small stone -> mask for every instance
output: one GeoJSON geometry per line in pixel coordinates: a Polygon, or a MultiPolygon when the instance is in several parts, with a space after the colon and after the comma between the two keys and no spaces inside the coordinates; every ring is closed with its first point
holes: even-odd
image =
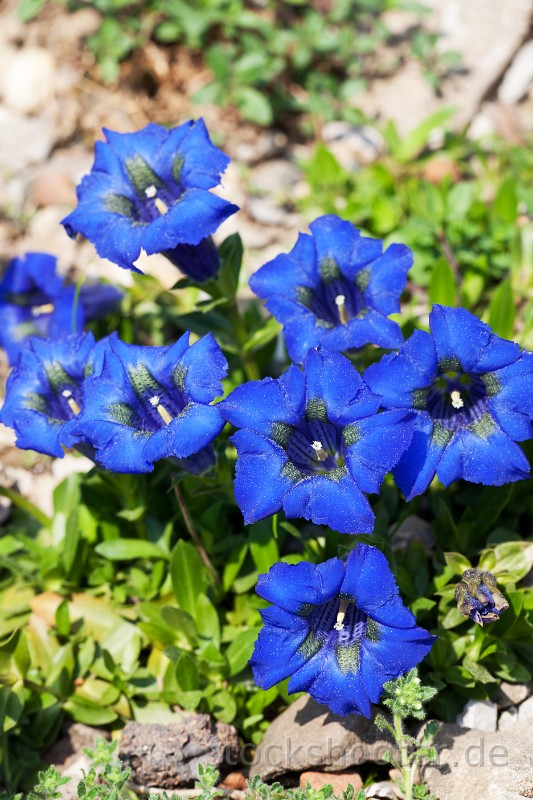
{"type": "Polygon", "coordinates": [[[415,515],[409,515],[401,524],[392,537],[392,548],[394,551],[399,550],[406,552],[409,548],[412,542],[416,541],[421,543],[426,551],[429,552],[433,550],[435,545],[435,538],[430,524],[425,520],[415,515]]]}
{"type": "Polygon", "coordinates": [[[277,226],[282,225],[288,227],[293,227],[296,215],[290,213],[284,208],[278,205],[270,197],[251,197],[247,204],[247,209],[251,217],[258,222],[264,225],[273,225],[277,226]]]}
{"type": "Polygon", "coordinates": [[[219,784],[220,788],[231,790],[238,790],[242,791],[246,790],[246,779],[242,772],[235,771],[229,773],[224,777],[223,781],[219,784]]]}
{"type": "Polygon", "coordinates": [[[514,705],[518,705],[528,698],[532,694],[533,688],[533,682],[525,683],[511,683],[503,681],[491,699],[497,704],[499,709],[505,709],[514,705]]]}
{"type": "Polygon", "coordinates": [[[341,121],[333,121],[325,124],[322,129],[322,137],[329,150],[344,169],[351,171],[355,170],[361,165],[369,164],[376,160],[385,148],[384,140],[378,130],[371,126],[357,126],[341,121]]]}
{"type": "Polygon", "coordinates": [[[5,105],[14,110],[27,114],[33,113],[47,105],[53,99],[55,87],[55,63],[50,51],[40,48],[27,47],[14,53],[3,76],[2,83],[2,91],[5,105]]]}
{"type": "Polygon", "coordinates": [[[477,701],[471,700],[466,705],[463,710],[456,718],[456,724],[466,728],[477,729],[482,731],[493,732],[497,730],[497,715],[498,709],[497,704],[489,701],[477,701]]]}
{"type": "Polygon", "coordinates": [[[368,800],[375,798],[381,800],[396,800],[403,797],[397,785],[388,781],[382,781],[380,782],[376,782],[366,789],[366,796],[368,800]]]}
{"type": "Polygon", "coordinates": [[[314,790],[319,790],[328,785],[332,785],[335,795],[340,795],[351,785],[356,792],[363,788],[363,781],[360,775],[356,772],[342,773],[338,774],[308,771],[300,774],[300,788],[304,789],[308,782],[314,790]]]}
{"type": "Polygon", "coordinates": [[[498,90],[498,98],[501,102],[509,105],[516,104],[526,96],[530,87],[533,82],[533,41],[529,41],[520,49],[514,58],[501,83],[498,90]]]}
{"type": "Polygon", "coordinates": [[[518,708],[515,706],[511,706],[506,710],[502,712],[499,718],[498,723],[498,730],[501,731],[506,730],[518,720],[518,708]]]}
{"type": "Polygon", "coordinates": [[[248,180],[251,190],[255,192],[259,192],[276,196],[283,194],[301,179],[301,172],[290,160],[277,158],[278,159],[271,159],[260,164],[252,169],[248,180]]]}
{"type": "Polygon", "coordinates": [[[428,181],[435,184],[439,184],[444,178],[450,178],[454,183],[461,179],[461,173],[456,161],[450,158],[443,156],[437,156],[427,161],[423,170],[423,177],[428,181]]]}
{"type": "Polygon", "coordinates": [[[53,126],[51,120],[45,116],[27,118],[21,112],[0,106],[0,175],[5,176],[12,175],[30,165],[44,160],[51,151],[53,144],[53,126]]]}
{"type": "Polygon", "coordinates": [[[533,720],[533,697],[531,697],[526,700],[519,706],[518,713],[518,718],[520,722],[524,722],[527,720],[533,720]]]}

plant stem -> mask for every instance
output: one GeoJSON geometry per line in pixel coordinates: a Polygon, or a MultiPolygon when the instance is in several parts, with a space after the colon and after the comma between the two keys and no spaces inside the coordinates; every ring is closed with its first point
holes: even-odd
{"type": "Polygon", "coordinates": [[[191,515],[183,497],[181,490],[178,483],[174,483],[173,489],[187,530],[197,548],[201,558],[213,578],[214,582],[218,585],[220,581],[218,574],[204,548],[198,533],[196,529],[191,515]]]}
{"type": "Polygon", "coordinates": [[[27,513],[39,522],[43,527],[50,528],[53,521],[36,506],[13,489],[9,489],[5,487],[0,487],[0,495],[7,497],[13,504],[27,513]]]}
{"type": "Polygon", "coordinates": [[[396,743],[400,751],[400,767],[402,776],[404,795],[405,800],[412,800],[412,793],[413,775],[411,769],[407,744],[404,738],[402,722],[402,717],[398,714],[394,712],[394,726],[396,743]]]}
{"type": "Polygon", "coordinates": [[[236,299],[232,298],[228,303],[228,316],[232,322],[239,351],[245,373],[248,380],[258,380],[261,376],[257,365],[251,353],[245,351],[244,347],[248,339],[248,333],[245,327],[239,312],[236,299]]]}

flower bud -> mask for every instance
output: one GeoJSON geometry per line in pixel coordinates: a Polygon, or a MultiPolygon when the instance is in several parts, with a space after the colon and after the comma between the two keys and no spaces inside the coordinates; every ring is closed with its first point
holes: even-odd
{"type": "Polygon", "coordinates": [[[498,590],[495,577],[490,572],[476,569],[471,569],[464,572],[462,578],[455,591],[455,599],[459,612],[464,616],[471,619],[482,627],[484,622],[495,622],[501,613],[508,609],[509,605],[502,593],[498,590]]]}

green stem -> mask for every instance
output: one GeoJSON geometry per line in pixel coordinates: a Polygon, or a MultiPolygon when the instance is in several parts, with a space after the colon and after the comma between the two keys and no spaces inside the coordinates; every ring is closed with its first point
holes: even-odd
{"type": "Polygon", "coordinates": [[[0,495],[7,497],[12,503],[38,521],[43,527],[50,528],[53,521],[36,506],[17,492],[16,490],[9,489],[5,487],[0,487],[0,495]]]}
{"type": "Polygon", "coordinates": [[[187,530],[198,550],[200,557],[209,571],[216,585],[220,585],[220,579],[217,572],[204,548],[199,535],[195,527],[192,517],[186,504],[182,493],[178,483],[174,483],[173,489],[187,530]]]}
{"type": "Polygon", "coordinates": [[[394,726],[396,743],[400,751],[400,769],[401,769],[405,800],[412,800],[412,791],[413,775],[412,775],[407,744],[404,738],[402,722],[402,717],[398,714],[394,712],[394,726]]]}
{"type": "Polygon", "coordinates": [[[248,340],[249,336],[238,309],[236,299],[232,298],[228,303],[228,316],[232,323],[235,332],[236,340],[246,376],[249,380],[259,380],[261,376],[259,369],[251,353],[245,351],[244,347],[248,340]]]}

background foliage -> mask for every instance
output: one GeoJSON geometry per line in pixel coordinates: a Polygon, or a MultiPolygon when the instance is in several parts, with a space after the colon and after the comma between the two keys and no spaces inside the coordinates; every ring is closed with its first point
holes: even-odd
{"type": "MultiPolygon", "coordinates": [[[[308,130],[313,121],[343,119],[356,122],[362,120],[357,108],[357,95],[374,79],[392,74],[408,54],[421,61],[427,78],[434,87],[459,61],[454,53],[436,53],[437,35],[426,31],[421,21],[401,37],[392,35],[382,17],[384,10],[399,8],[415,11],[421,19],[428,10],[422,3],[399,0],[293,0],[256,2],[250,0],[103,0],[63,0],[71,10],[89,6],[97,10],[102,18],[101,26],[87,39],[104,81],[115,81],[119,73],[119,63],[135,49],[143,48],[150,39],[162,45],[184,45],[210,69],[211,80],[192,97],[196,102],[235,106],[243,117],[260,125],[287,123],[296,115],[306,114],[308,130]]],[[[48,0],[21,0],[19,8],[23,20],[31,19],[48,0]]]]}
{"type": "MultiPolygon", "coordinates": [[[[129,719],[160,722],[170,717],[173,706],[204,711],[237,726],[245,741],[257,744],[269,722],[289,702],[284,685],[262,692],[254,684],[248,662],[260,622],[255,582],[276,560],[323,562],[355,539],[280,516],[245,528],[232,496],[234,448],[221,438],[217,472],[201,479],[172,475],[172,467],[162,463],[148,476],[103,475],[99,470],[69,477],[54,492],[54,515],[49,518],[14,491],[1,489],[15,504],[0,541],[0,779],[12,786],[30,784],[41,753],[56,739],[64,718],[117,729],[129,719]]],[[[460,134],[447,134],[438,147],[427,145],[434,130],[446,124],[446,109],[402,139],[391,123],[383,131],[387,152],[376,162],[355,172],[344,170],[322,143],[304,166],[309,192],[297,202],[309,220],[323,213],[338,213],[371,235],[408,244],[416,254],[399,321],[406,336],[424,322],[431,303],[462,305],[489,322],[496,332],[533,350],[533,158],[531,148],[494,141],[482,146],[460,134]]],[[[458,483],[446,493],[439,485],[407,505],[391,480],[373,502],[377,520],[375,536],[365,540],[384,549],[404,596],[420,623],[440,637],[420,671],[440,691],[430,711],[451,721],[468,698],[488,698],[502,680],[521,682],[533,677],[532,497],[530,480],[496,489],[458,483]],[[500,622],[480,629],[461,617],[453,604],[454,586],[470,565],[493,571],[511,604],[500,622]],[[425,522],[430,539],[398,539],[401,525],[412,525],[425,522]]],[[[308,119],[361,119],[351,100],[371,77],[393,71],[397,62],[382,60],[390,36],[378,15],[396,3],[380,0],[249,4],[243,0],[208,0],[193,3],[126,0],[92,0],[104,21],[90,43],[106,79],[116,78],[118,62],[147,39],[184,44],[201,54],[213,75],[197,100],[236,104],[243,116],[266,126],[304,112],[308,119]]],[[[254,374],[278,375],[285,366],[275,320],[265,318],[256,302],[249,303],[239,317],[236,300],[243,248],[235,235],[222,245],[224,297],[198,303],[198,291],[182,280],[179,293],[167,292],[151,277],[135,277],[120,314],[93,325],[97,338],[116,329],[125,341],[156,345],[175,340],[181,331],[214,332],[230,362],[227,391],[254,374]]],[[[418,53],[434,83],[451,62],[435,59],[434,40],[419,29],[405,46],[418,53]]],[[[27,19],[38,12],[46,0],[22,0],[21,13],[27,19]]],[[[380,356],[375,348],[354,359],[359,368],[380,356]]]]}

